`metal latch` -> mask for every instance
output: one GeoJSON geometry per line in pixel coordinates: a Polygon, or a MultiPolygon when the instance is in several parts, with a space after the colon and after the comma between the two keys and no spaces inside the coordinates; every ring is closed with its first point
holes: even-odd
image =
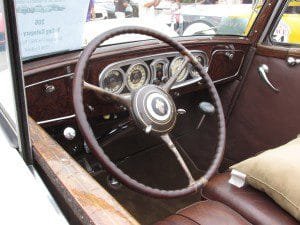
{"type": "Polygon", "coordinates": [[[287,64],[292,67],[292,66],[296,66],[296,65],[300,64],[300,59],[297,59],[293,57],[288,57],[287,60],[287,64]]]}
{"type": "Polygon", "coordinates": [[[275,88],[268,78],[267,75],[268,71],[269,73],[269,68],[266,64],[262,64],[258,69],[258,74],[259,72],[260,77],[267,86],[272,90],[277,93],[281,91],[277,88],[275,88]]]}

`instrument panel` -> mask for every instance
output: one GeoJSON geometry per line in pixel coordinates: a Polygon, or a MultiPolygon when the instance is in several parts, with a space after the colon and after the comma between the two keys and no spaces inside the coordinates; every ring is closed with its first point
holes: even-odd
{"type": "MultiPolygon", "coordinates": [[[[98,78],[100,87],[113,93],[126,93],[135,91],[147,84],[161,85],[167,82],[172,75],[174,75],[183,62],[183,57],[178,53],[173,52],[157,55],[147,56],[137,59],[132,59],[118,62],[109,65],[102,70],[98,78]]],[[[202,79],[198,72],[194,69],[192,65],[188,64],[179,75],[175,84],[171,89],[174,89],[198,82],[202,79]]],[[[199,51],[192,51],[193,54],[206,70],[208,69],[208,58],[205,52],[199,51]]]]}

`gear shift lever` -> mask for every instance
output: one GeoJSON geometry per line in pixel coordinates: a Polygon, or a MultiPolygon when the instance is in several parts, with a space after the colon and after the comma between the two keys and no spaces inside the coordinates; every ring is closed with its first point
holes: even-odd
{"type": "Polygon", "coordinates": [[[211,103],[207,102],[200,102],[198,106],[199,108],[199,109],[203,115],[198,124],[196,128],[198,130],[201,126],[206,116],[209,116],[214,114],[215,112],[215,108],[211,103]]]}

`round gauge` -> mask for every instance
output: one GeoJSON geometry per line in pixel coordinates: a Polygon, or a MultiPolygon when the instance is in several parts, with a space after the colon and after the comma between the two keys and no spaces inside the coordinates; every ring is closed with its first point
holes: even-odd
{"type": "Polygon", "coordinates": [[[130,90],[136,90],[140,88],[149,81],[149,70],[147,66],[147,65],[140,63],[138,64],[137,64],[130,66],[127,72],[127,85],[130,90]]]}
{"type": "MultiPolygon", "coordinates": [[[[177,57],[171,62],[170,69],[170,77],[176,74],[177,71],[180,67],[184,61],[183,57],[177,57]]],[[[181,82],[185,80],[188,74],[188,70],[186,66],[180,74],[179,74],[177,79],[176,82],[181,82]]]]}
{"type": "MultiPolygon", "coordinates": [[[[197,61],[203,66],[207,65],[206,64],[206,61],[203,55],[200,55],[196,56],[197,61]]],[[[191,70],[190,72],[192,77],[199,77],[200,75],[196,69],[192,66],[191,65],[191,70]]]]}
{"type": "Polygon", "coordinates": [[[101,87],[107,91],[114,93],[119,93],[123,90],[124,86],[124,73],[122,70],[118,69],[113,69],[104,74],[104,76],[100,76],[100,87],[101,87]]]}
{"type": "Polygon", "coordinates": [[[158,59],[153,61],[150,66],[153,76],[153,84],[159,85],[163,83],[167,82],[168,78],[168,74],[167,70],[169,62],[168,60],[163,58],[164,59],[158,59]]]}
{"type": "Polygon", "coordinates": [[[160,62],[161,63],[157,63],[155,67],[155,71],[156,73],[155,75],[156,79],[159,79],[157,80],[162,81],[162,79],[164,75],[164,63],[160,62]]]}

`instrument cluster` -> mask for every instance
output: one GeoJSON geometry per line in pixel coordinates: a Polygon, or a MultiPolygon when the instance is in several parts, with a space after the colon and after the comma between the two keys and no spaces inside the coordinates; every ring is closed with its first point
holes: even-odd
{"type": "MultiPolygon", "coordinates": [[[[108,65],[99,75],[99,86],[108,91],[114,93],[126,93],[138,90],[138,89],[147,84],[162,85],[167,82],[172,75],[174,75],[183,62],[183,57],[178,53],[167,53],[163,54],[148,56],[142,58],[122,61],[108,65]]],[[[194,69],[192,65],[188,64],[179,75],[175,84],[172,88],[173,89],[179,88],[190,84],[198,82],[202,79],[198,72],[194,69]]],[[[200,63],[208,70],[208,58],[205,52],[199,51],[192,51],[193,54],[200,63]]]]}

